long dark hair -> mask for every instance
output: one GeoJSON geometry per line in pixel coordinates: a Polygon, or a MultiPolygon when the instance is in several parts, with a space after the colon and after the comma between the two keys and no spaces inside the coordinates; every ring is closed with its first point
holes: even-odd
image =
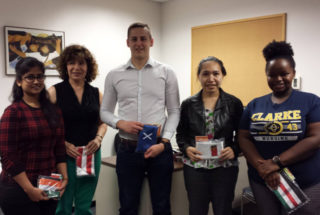
{"type": "MultiPolygon", "coordinates": [[[[17,86],[17,81],[22,81],[22,76],[30,71],[32,68],[37,67],[41,70],[44,75],[45,71],[44,64],[35,58],[31,57],[25,57],[27,58],[22,58],[16,65],[15,71],[16,75],[12,90],[12,98],[13,102],[17,102],[22,100],[23,96],[23,92],[22,87],[17,86]]],[[[44,86],[42,91],[40,92],[39,97],[39,101],[40,105],[45,117],[48,122],[49,126],[53,129],[56,128],[59,124],[59,114],[58,114],[56,105],[52,104],[49,99],[49,96],[44,86]]]]}

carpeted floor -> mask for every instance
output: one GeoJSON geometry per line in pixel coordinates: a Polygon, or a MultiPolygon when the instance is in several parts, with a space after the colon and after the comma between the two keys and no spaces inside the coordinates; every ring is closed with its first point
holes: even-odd
{"type": "MultiPolygon", "coordinates": [[[[95,215],[96,213],[96,207],[94,206],[91,207],[92,215],[95,215]]],[[[1,212],[0,215],[2,215],[1,212]]],[[[71,214],[74,215],[74,213],[71,214]]]]}
{"type": "MultiPolygon", "coordinates": [[[[243,211],[243,215],[257,215],[258,213],[256,205],[253,203],[249,202],[245,204],[244,203],[243,211]]],[[[241,215],[241,208],[239,207],[240,208],[235,208],[233,212],[233,215],[241,215]]]]}
{"type": "MultiPolygon", "coordinates": [[[[244,208],[243,215],[257,215],[257,209],[255,205],[256,204],[250,203],[248,203],[244,205],[244,208]]],[[[241,208],[236,208],[238,209],[234,210],[233,215],[239,215],[241,214],[240,209],[241,208]]],[[[95,215],[96,213],[96,207],[94,206],[90,209],[92,210],[92,214],[95,215]]],[[[0,215],[4,215],[3,214],[1,210],[0,208],[0,215]]]]}

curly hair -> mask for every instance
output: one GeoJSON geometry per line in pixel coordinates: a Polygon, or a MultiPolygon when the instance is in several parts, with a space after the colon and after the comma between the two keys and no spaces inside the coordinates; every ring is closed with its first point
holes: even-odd
{"type": "Polygon", "coordinates": [[[92,82],[96,77],[98,74],[98,66],[95,59],[88,49],[86,47],[79,45],[71,45],[65,48],[60,56],[57,68],[58,71],[61,79],[65,80],[69,78],[67,69],[67,65],[69,61],[83,59],[86,61],[88,69],[87,73],[85,78],[88,83],[92,82]]]}
{"type": "Polygon", "coordinates": [[[267,63],[266,65],[266,69],[268,68],[269,64],[270,61],[281,58],[288,60],[288,61],[293,69],[295,69],[295,62],[293,58],[294,54],[291,44],[284,41],[276,41],[274,40],[268,44],[263,50],[263,54],[265,59],[267,63]]]}

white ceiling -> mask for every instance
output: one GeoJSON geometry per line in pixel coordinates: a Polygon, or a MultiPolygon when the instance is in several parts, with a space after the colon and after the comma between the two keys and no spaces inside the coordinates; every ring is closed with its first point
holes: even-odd
{"type": "Polygon", "coordinates": [[[164,2],[170,1],[168,0],[151,0],[151,1],[163,3],[164,2]]]}

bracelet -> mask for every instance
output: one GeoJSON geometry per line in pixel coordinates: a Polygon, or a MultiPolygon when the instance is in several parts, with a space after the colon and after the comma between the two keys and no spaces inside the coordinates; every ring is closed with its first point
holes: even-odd
{"type": "Polygon", "coordinates": [[[102,141],[103,137],[102,136],[97,134],[96,136],[100,137],[102,141]]]}

